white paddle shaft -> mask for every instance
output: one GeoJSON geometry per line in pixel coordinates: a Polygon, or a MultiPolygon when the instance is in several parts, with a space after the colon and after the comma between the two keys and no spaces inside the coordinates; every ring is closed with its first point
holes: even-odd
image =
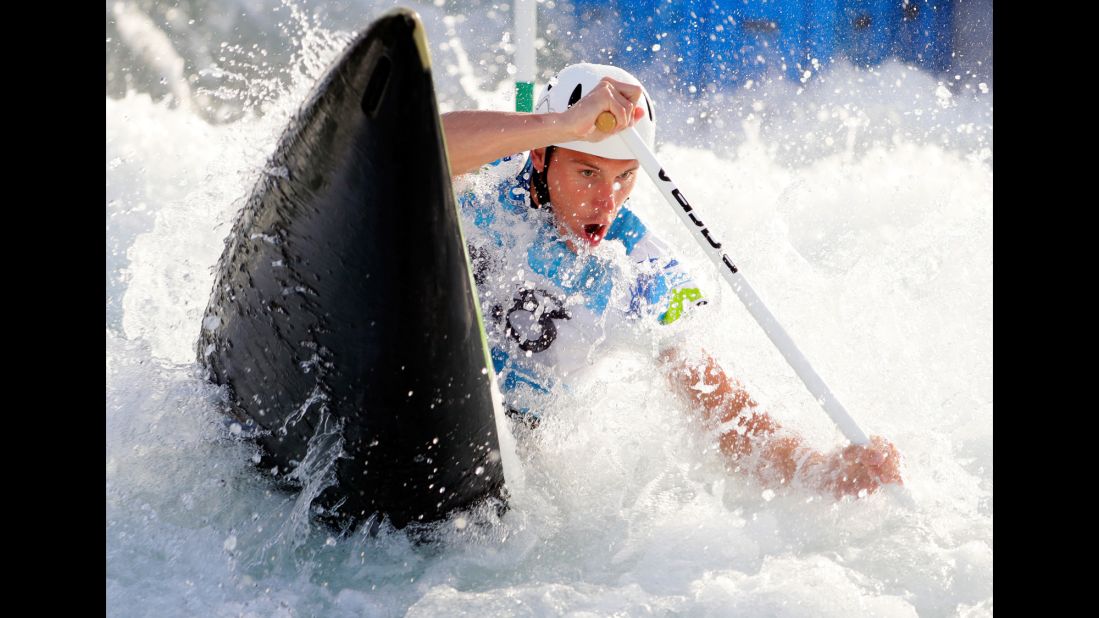
{"type": "Polygon", "coordinates": [[[691,231],[693,236],[756,321],[818,402],[849,441],[859,445],[866,445],[870,440],[827,386],[734,264],[717,240],[703,222],[696,209],[690,204],[668,175],[653,153],[632,127],[619,133],[627,145],[668,202],[691,231]]]}

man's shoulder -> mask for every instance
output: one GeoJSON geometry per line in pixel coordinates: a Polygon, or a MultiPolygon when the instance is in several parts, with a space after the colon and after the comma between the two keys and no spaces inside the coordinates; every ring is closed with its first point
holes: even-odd
{"type": "Polygon", "coordinates": [[[521,152],[515,154],[509,155],[483,165],[475,174],[483,174],[498,178],[502,180],[507,179],[516,178],[523,169],[528,158],[527,152],[521,152]]]}
{"type": "Polygon", "coordinates": [[[625,246],[627,254],[632,254],[638,243],[649,234],[647,228],[638,216],[627,207],[623,205],[604,238],[609,241],[619,241],[625,246]]]}
{"type": "Polygon", "coordinates": [[[670,258],[671,249],[654,231],[650,229],[634,211],[624,206],[620,211],[608,232],[606,239],[620,242],[624,245],[627,254],[637,260],[649,260],[659,258],[670,258]]]}
{"type": "Polygon", "coordinates": [[[525,219],[529,205],[529,161],[522,152],[487,164],[475,172],[456,178],[454,184],[456,198],[463,219],[477,228],[488,231],[498,246],[503,244],[507,235],[509,223],[499,224],[501,217],[511,223],[515,223],[516,218],[525,219]]]}
{"type": "Polygon", "coordinates": [[[506,169],[512,169],[516,172],[522,168],[528,156],[528,152],[521,152],[506,156],[491,162],[482,167],[483,170],[495,168],[506,169]]]}
{"type": "Polygon", "coordinates": [[[491,192],[500,186],[506,184],[524,187],[529,187],[529,174],[523,174],[527,163],[527,153],[522,152],[506,156],[486,164],[474,171],[454,178],[453,182],[456,195],[460,196],[487,192],[491,192]]]}

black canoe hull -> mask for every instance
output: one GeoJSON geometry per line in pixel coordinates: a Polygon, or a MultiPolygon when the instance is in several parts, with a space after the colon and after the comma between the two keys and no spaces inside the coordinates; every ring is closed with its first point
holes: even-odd
{"type": "Polygon", "coordinates": [[[344,453],[335,464],[335,483],[315,502],[342,519],[360,520],[382,514],[398,527],[417,521],[429,522],[503,492],[503,475],[489,379],[491,368],[453,193],[422,23],[412,11],[396,10],[377,20],[336,59],[289,127],[236,223],[222,255],[196,351],[213,382],[229,386],[234,416],[259,425],[266,466],[277,465],[279,475],[286,475],[305,459],[310,439],[324,431],[339,431],[344,453]]]}

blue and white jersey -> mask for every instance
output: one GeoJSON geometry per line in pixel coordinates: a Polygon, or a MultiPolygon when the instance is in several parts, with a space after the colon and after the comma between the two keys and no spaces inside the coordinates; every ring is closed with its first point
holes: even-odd
{"type": "Polygon", "coordinates": [[[610,338],[634,331],[644,322],[671,324],[691,306],[705,303],[698,288],[666,248],[626,206],[622,207],[599,246],[574,253],[558,233],[549,209],[532,209],[529,194],[532,163],[523,153],[487,164],[477,175],[459,178],[455,184],[495,370],[507,407],[518,412],[536,417],[555,388],[568,388],[568,376],[594,362],[600,345],[610,338]]]}

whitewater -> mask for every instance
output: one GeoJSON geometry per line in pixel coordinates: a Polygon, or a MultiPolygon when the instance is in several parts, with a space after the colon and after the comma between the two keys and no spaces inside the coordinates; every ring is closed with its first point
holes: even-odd
{"type": "MultiPolygon", "coordinates": [[[[802,84],[774,78],[723,93],[652,93],[658,107],[657,155],[779,320],[864,430],[892,439],[903,455],[904,490],[839,501],[799,488],[771,489],[726,468],[713,440],[657,375],[644,343],[617,342],[574,391],[560,397],[534,434],[518,432],[509,512],[457,514],[439,526],[430,544],[385,527],[341,536],[309,518],[308,504],[272,486],[253,466],[258,450],[224,422],[225,393],[204,381],[194,351],[217,262],[234,219],[260,175],[285,125],[344,42],[392,5],[377,1],[324,11],[322,3],[238,2],[227,8],[196,1],[170,10],[108,2],[108,90],[106,98],[106,609],[111,616],[558,616],[735,615],[796,616],[981,616],[993,613],[992,90],[983,81],[933,75],[893,60],[869,69],[838,62],[802,84]],[[248,29],[217,12],[256,14],[248,29]]],[[[740,379],[770,414],[822,451],[839,448],[844,440],[722,280],[649,180],[640,178],[630,207],[674,249],[712,300],[705,320],[695,320],[690,335],[740,379]]],[[[421,13],[428,30],[441,109],[513,109],[508,4],[405,2],[421,13]]],[[[548,76],[568,55],[567,23],[547,29],[538,63],[548,76]]]]}

